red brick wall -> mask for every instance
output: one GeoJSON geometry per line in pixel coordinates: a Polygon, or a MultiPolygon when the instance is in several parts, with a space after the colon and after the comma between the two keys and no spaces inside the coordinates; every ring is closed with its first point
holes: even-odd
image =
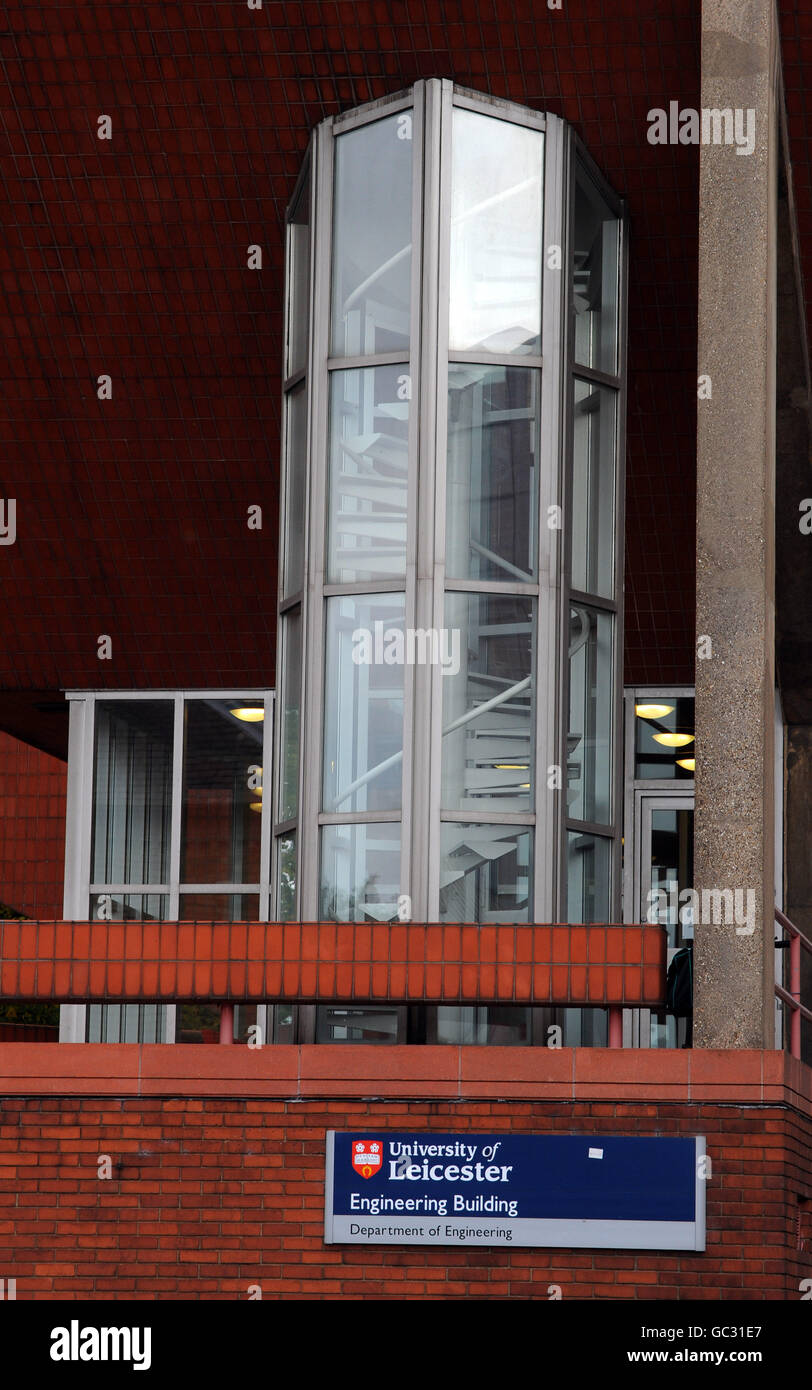
{"type": "Polygon", "coordinates": [[[62,917],[63,895],[67,769],[65,763],[4,733],[0,733],[0,903],[32,918],[53,919],[62,917]]]}
{"type": "Polygon", "coordinates": [[[549,1285],[559,1285],[563,1299],[796,1299],[801,1279],[812,1275],[812,1225],[808,1205],[799,1232],[798,1195],[812,1196],[808,1158],[812,1132],[811,1116],[783,1105],[592,1101],[378,1101],[82,1096],[13,1096],[0,1102],[0,1276],[17,1278],[17,1299],[247,1298],[249,1286],[259,1284],[264,1299],[549,1298],[549,1285]],[[645,1134],[706,1134],[713,1167],[707,1191],[708,1245],[705,1254],[524,1249],[324,1247],[322,1238],[325,1129],[404,1130],[645,1134]],[[111,1181],[97,1178],[100,1154],[109,1154],[115,1166],[111,1181]]]}

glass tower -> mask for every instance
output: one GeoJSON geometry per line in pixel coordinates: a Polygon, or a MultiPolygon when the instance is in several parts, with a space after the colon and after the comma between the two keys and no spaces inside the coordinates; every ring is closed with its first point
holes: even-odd
{"type": "Polygon", "coordinates": [[[277,740],[273,837],[276,910],[282,920],[619,921],[623,437],[624,213],[566,122],[433,79],[399,95],[324,122],[316,129],[288,216],[277,740]]]}

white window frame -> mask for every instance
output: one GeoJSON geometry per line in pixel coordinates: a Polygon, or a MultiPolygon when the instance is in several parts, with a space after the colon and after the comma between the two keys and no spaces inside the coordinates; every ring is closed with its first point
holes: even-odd
{"type": "MultiPolygon", "coordinates": [[[[268,689],[194,689],[65,691],[70,706],[63,917],[68,921],[89,921],[91,896],[104,892],[160,894],[169,898],[168,920],[179,921],[180,895],[185,892],[214,895],[218,893],[256,893],[259,898],[258,921],[270,921],[271,865],[271,802],[275,691],[268,689]],[[183,717],[186,700],[263,701],[264,709],[262,758],[263,790],[260,835],[260,881],[254,884],[188,883],[180,881],[183,777],[183,717]],[[157,884],[94,883],[90,878],[91,868],[96,702],[125,701],[173,701],[174,713],[170,855],[168,882],[157,884]]],[[[64,1042],[85,1042],[88,1005],[61,1005],[59,1041],[64,1042]]],[[[166,1042],[175,1041],[176,1005],[166,1005],[166,1042]]],[[[271,1019],[266,1019],[263,1037],[270,1038],[271,1019]]]]}

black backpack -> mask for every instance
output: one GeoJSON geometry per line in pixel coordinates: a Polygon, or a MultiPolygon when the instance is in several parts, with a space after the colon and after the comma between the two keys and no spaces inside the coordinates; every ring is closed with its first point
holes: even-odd
{"type": "Polygon", "coordinates": [[[668,968],[666,986],[666,1011],[678,1018],[691,1016],[693,1009],[693,946],[689,945],[676,951],[668,968]]]}

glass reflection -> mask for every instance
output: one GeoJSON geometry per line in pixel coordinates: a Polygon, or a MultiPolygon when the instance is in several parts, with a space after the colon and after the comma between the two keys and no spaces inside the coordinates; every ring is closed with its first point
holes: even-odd
{"type": "Polygon", "coordinates": [[[442,796],[445,810],[481,810],[487,800],[499,811],[523,811],[531,808],[533,777],[533,646],[535,627],[535,601],[531,598],[450,593],[446,595],[446,626],[459,634],[460,668],[456,674],[446,673],[443,682],[443,739],[442,796]]]}
{"type": "Polygon", "coordinates": [[[310,217],[309,176],[306,175],[302,192],[288,222],[288,272],[289,276],[286,367],[286,377],[306,368],[308,332],[309,292],[309,247],[310,217]]]}
{"type": "Polygon", "coordinates": [[[456,578],[533,581],[536,571],[536,462],[538,423],[538,373],[525,368],[457,366],[449,368],[447,521],[447,574],[456,578]]]}
{"type": "Polygon", "coordinates": [[[305,487],[307,466],[306,449],[306,430],[307,426],[306,407],[307,400],[305,383],[302,383],[287,395],[285,402],[286,416],[286,471],[285,476],[286,498],[284,537],[284,573],[283,586],[285,595],[293,595],[302,589],[304,557],[305,487]]]}
{"type": "Polygon", "coordinates": [[[503,1006],[437,1006],[437,1043],[459,1045],[530,1045],[532,1041],[531,1022],[531,1008],[503,1006]]]}
{"type": "Polygon", "coordinates": [[[572,558],[572,587],[610,599],[614,595],[615,468],[617,391],[575,379],[574,386],[573,433],[572,558]]]}
{"type": "Polygon", "coordinates": [[[321,860],[320,919],[324,921],[389,922],[397,918],[398,900],[400,892],[400,825],[396,823],[366,824],[365,823],[325,825],[322,830],[321,860]]]}
{"type": "Polygon", "coordinates": [[[284,662],[283,671],[283,686],[280,713],[281,725],[279,743],[281,766],[279,770],[279,796],[278,817],[280,821],[291,819],[297,814],[298,800],[301,675],[301,633],[302,627],[301,610],[297,607],[294,611],[286,613],[281,619],[280,630],[284,662]]]}
{"type": "Polygon", "coordinates": [[[639,696],[635,703],[635,778],[640,780],[693,781],[696,750],[694,735],[695,725],[695,697],[651,696],[639,696]],[[664,742],[656,735],[682,735],[679,744],[664,742]]]}
{"type": "Polygon", "coordinates": [[[277,920],[281,922],[297,920],[297,893],[296,889],[297,863],[296,838],[295,833],[285,836],[280,836],[277,841],[277,901],[276,906],[277,920]]]}
{"type": "Polygon", "coordinates": [[[317,1010],[316,1043],[352,1043],[393,1044],[398,1041],[398,1013],[396,1008],[371,1005],[361,1008],[352,1008],[337,1006],[319,1006],[317,1010]]]}
{"type": "Polygon", "coordinates": [[[611,887],[611,859],[612,841],[608,838],[571,831],[567,834],[567,920],[572,923],[607,923],[610,917],[611,887]]]}
{"type": "Polygon", "coordinates": [[[171,817],[174,708],[172,701],[132,700],[99,701],[96,705],[93,817],[93,848],[91,858],[91,881],[97,883],[163,884],[168,882],[171,817]]]}
{"type": "Polygon", "coordinates": [[[451,240],[451,267],[449,344],[451,351],[481,348],[495,352],[538,353],[540,349],[544,136],[538,131],[457,107],[453,113],[451,240]]]}
{"type": "Polygon", "coordinates": [[[611,745],[613,721],[613,616],[575,604],[571,609],[570,633],[569,705],[567,783],[568,814],[574,819],[604,824],[611,824],[611,745]]]}
{"type": "Polygon", "coordinates": [[[506,825],[489,825],[462,823],[444,823],[441,833],[440,920],[455,922],[516,922],[529,920],[532,897],[532,830],[506,825]]]}
{"type": "Polygon", "coordinates": [[[258,883],[260,879],[260,843],[263,790],[263,747],[264,719],[252,719],[252,714],[263,714],[262,701],[193,699],[184,703],[183,814],[181,849],[181,881],[185,883],[258,883]]]}
{"type": "Polygon", "coordinates": [[[405,576],[408,478],[409,388],[403,365],[331,373],[331,397],[329,462],[328,579],[333,582],[352,582],[405,576]]]}
{"type": "Polygon", "coordinates": [[[356,356],[393,351],[408,347],[410,328],[412,141],[411,112],[401,112],[337,136],[335,150],[331,353],[335,356],[356,356]]]}
{"type": "Polygon", "coordinates": [[[619,222],[581,166],[576,166],[573,236],[573,301],[575,317],[574,357],[576,362],[613,374],[617,371],[619,222]]]}
{"type": "Polygon", "coordinates": [[[404,630],[405,597],[401,593],[359,597],[332,597],[327,602],[324,753],[323,758],[323,810],[341,812],[396,810],[400,806],[402,775],[404,665],[405,653],[404,630]]]}

